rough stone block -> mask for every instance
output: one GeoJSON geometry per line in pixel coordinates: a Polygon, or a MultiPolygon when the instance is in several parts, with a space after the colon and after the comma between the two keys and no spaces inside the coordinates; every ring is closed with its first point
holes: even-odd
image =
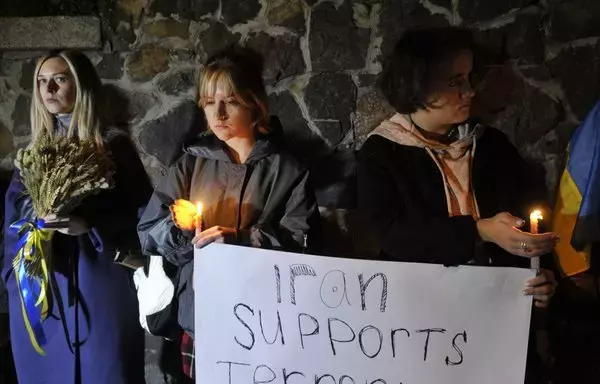
{"type": "Polygon", "coordinates": [[[0,121],[0,159],[10,154],[14,149],[13,144],[13,140],[12,135],[8,129],[0,121]]]}
{"type": "Polygon", "coordinates": [[[23,61],[20,77],[20,81],[19,84],[21,88],[30,92],[31,92],[34,84],[33,77],[36,65],[36,60],[30,59],[23,61]]]}
{"type": "Polygon", "coordinates": [[[314,123],[317,127],[323,137],[334,147],[338,145],[344,137],[348,131],[348,127],[344,125],[341,121],[337,119],[331,120],[325,120],[313,119],[314,123]]]}
{"type": "Polygon", "coordinates": [[[357,88],[355,84],[349,75],[340,73],[324,73],[312,77],[308,85],[304,90],[305,94],[306,103],[309,109],[310,115],[313,120],[321,120],[317,125],[325,138],[327,138],[332,146],[337,145],[351,126],[351,115],[354,111],[356,107],[357,88]]]}
{"type": "Polygon", "coordinates": [[[18,1],[0,1],[0,15],[8,17],[25,17],[46,16],[57,15],[70,16],[91,15],[98,14],[100,5],[98,0],[53,0],[49,1],[45,0],[20,0],[18,1]]]}
{"type": "Polygon", "coordinates": [[[483,21],[490,20],[507,13],[512,10],[524,7],[532,1],[526,0],[509,0],[499,1],[477,0],[462,0],[458,2],[458,7],[459,13],[462,19],[468,22],[477,21],[483,21]]]}
{"type": "Polygon", "coordinates": [[[600,42],[592,46],[574,47],[562,50],[557,56],[548,63],[552,75],[559,80],[564,90],[572,110],[579,119],[583,119],[600,98],[600,59],[600,42]]]}
{"type": "Polygon", "coordinates": [[[109,19],[110,27],[107,36],[115,50],[129,50],[130,45],[134,43],[136,39],[135,30],[138,27],[144,4],[144,0],[115,0],[114,7],[110,8],[112,12],[109,19]]]}
{"type": "Polygon", "coordinates": [[[479,52],[485,56],[485,60],[496,64],[501,63],[508,59],[515,60],[521,63],[541,63],[544,59],[544,42],[542,19],[543,15],[540,13],[526,14],[516,17],[514,22],[500,27],[486,30],[475,30],[474,35],[475,39],[478,44],[479,52]]]}
{"type": "Polygon", "coordinates": [[[182,154],[182,146],[185,141],[202,130],[204,130],[204,121],[199,109],[194,102],[188,101],[179,105],[164,115],[148,123],[144,126],[140,128],[139,142],[147,153],[160,161],[163,165],[168,166],[182,154]]]}
{"type": "Polygon", "coordinates": [[[378,75],[372,74],[362,74],[358,75],[358,83],[359,87],[366,87],[371,86],[376,84],[378,77],[378,75]]]}
{"type": "Polygon", "coordinates": [[[157,20],[143,25],[142,29],[144,33],[160,38],[177,37],[185,40],[189,38],[189,21],[178,21],[166,19],[167,20],[157,20]]]}
{"type": "Polygon", "coordinates": [[[523,15],[516,18],[515,22],[508,26],[508,30],[506,35],[507,47],[507,52],[509,57],[520,61],[538,63],[543,62],[544,58],[544,46],[543,42],[544,38],[542,21],[544,15],[540,14],[523,15]]]}
{"type": "Polygon", "coordinates": [[[150,45],[139,48],[139,50],[127,57],[126,63],[127,73],[132,80],[141,82],[150,80],[158,74],[167,70],[169,65],[169,51],[162,47],[155,45],[150,45]]]}
{"type": "Polygon", "coordinates": [[[310,47],[313,70],[318,71],[329,71],[355,69],[362,69],[365,65],[365,60],[370,38],[370,29],[360,28],[353,24],[353,14],[351,5],[346,3],[337,8],[331,3],[323,3],[316,6],[312,13],[311,22],[310,47]]]}
{"type": "Polygon", "coordinates": [[[453,7],[452,2],[454,1],[450,0],[430,0],[431,3],[438,6],[443,7],[449,10],[451,10],[453,7]]]}
{"type": "Polygon", "coordinates": [[[587,37],[600,36],[600,2],[596,0],[574,0],[567,2],[560,2],[555,0],[549,2],[549,14],[548,18],[549,24],[549,34],[550,38],[556,41],[563,42],[587,37]]]}
{"type": "Polygon", "coordinates": [[[257,0],[221,0],[221,9],[223,21],[229,26],[233,26],[239,23],[246,22],[255,18],[261,9],[261,3],[257,0]]]}
{"type": "Polygon", "coordinates": [[[539,142],[541,147],[541,151],[544,157],[555,155],[566,155],[566,151],[571,137],[580,124],[566,121],[561,123],[553,130],[541,138],[539,142]]]}
{"type": "Polygon", "coordinates": [[[11,117],[13,121],[13,132],[12,132],[14,136],[26,136],[31,133],[30,122],[30,114],[31,96],[24,94],[18,95],[18,97],[11,117]]]}
{"type": "Polygon", "coordinates": [[[12,18],[0,18],[0,49],[18,49],[23,50],[65,48],[88,49],[98,49],[102,46],[100,19],[93,16],[54,16],[50,17],[12,18]]]}
{"type": "Polygon", "coordinates": [[[181,70],[179,70],[159,80],[157,84],[159,90],[164,93],[175,96],[189,92],[195,86],[196,76],[196,69],[192,68],[188,68],[181,70]]]}
{"type": "Polygon", "coordinates": [[[395,111],[389,104],[383,95],[374,86],[361,96],[358,102],[354,127],[356,136],[359,137],[365,136],[378,126],[383,120],[393,115],[395,111]]]}
{"type": "Polygon", "coordinates": [[[278,94],[274,94],[269,95],[269,100],[270,113],[278,118],[283,130],[283,135],[289,149],[298,157],[303,159],[307,159],[326,152],[328,148],[326,144],[320,136],[311,130],[300,109],[293,96],[289,92],[285,91],[278,94]]]}
{"type": "Polygon", "coordinates": [[[305,68],[304,62],[300,46],[300,38],[290,34],[286,34],[278,36],[271,36],[265,33],[260,33],[252,36],[246,44],[249,47],[261,53],[264,58],[264,68],[263,75],[267,83],[275,82],[290,76],[297,75],[303,73],[305,68]]]}
{"type": "Polygon", "coordinates": [[[385,0],[383,3],[380,18],[380,23],[379,30],[383,41],[381,50],[382,58],[387,57],[400,37],[407,29],[415,27],[422,27],[447,26],[448,22],[444,16],[438,14],[433,15],[417,0],[385,0]]]}
{"type": "Polygon", "coordinates": [[[123,74],[124,66],[124,60],[122,56],[118,53],[112,53],[108,54],[104,54],[101,60],[96,67],[99,76],[103,79],[107,79],[116,80],[121,78],[123,74]]]}
{"type": "Polygon", "coordinates": [[[303,6],[300,0],[267,0],[267,8],[266,17],[270,25],[283,26],[295,31],[300,34],[304,33],[306,29],[303,6]]]}
{"type": "Polygon", "coordinates": [[[150,109],[156,106],[160,103],[154,94],[137,91],[125,90],[113,84],[105,84],[103,88],[104,93],[107,99],[107,119],[118,126],[128,128],[143,119],[150,109]]]}
{"type": "Polygon", "coordinates": [[[216,12],[219,6],[219,0],[153,0],[150,4],[149,10],[150,16],[160,12],[163,16],[168,17],[172,15],[177,15],[184,19],[195,20],[204,15],[216,12]]]}
{"type": "Polygon", "coordinates": [[[139,24],[140,19],[144,10],[145,0],[114,0],[114,8],[117,17],[115,21],[118,23],[123,22],[131,23],[136,28],[139,24]]]}
{"type": "Polygon", "coordinates": [[[540,90],[526,83],[523,79],[516,75],[509,66],[492,68],[478,86],[473,108],[473,115],[480,117],[487,123],[501,130],[519,147],[535,142],[555,128],[557,124],[565,115],[561,105],[540,90]]]}
{"type": "Polygon", "coordinates": [[[192,40],[201,61],[204,62],[209,57],[218,51],[230,45],[238,43],[241,37],[240,33],[232,33],[224,24],[217,22],[211,21],[206,25],[201,25],[206,28],[199,29],[192,34],[192,40]]]}

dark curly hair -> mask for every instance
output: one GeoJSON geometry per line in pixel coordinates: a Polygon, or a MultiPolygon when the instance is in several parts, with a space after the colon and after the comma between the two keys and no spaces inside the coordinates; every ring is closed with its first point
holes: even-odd
{"type": "Polygon", "coordinates": [[[428,97],[435,92],[435,81],[444,65],[446,65],[462,51],[473,51],[474,47],[472,34],[469,30],[453,27],[443,28],[411,29],[406,31],[396,44],[392,53],[386,58],[379,81],[379,86],[390,104],[398,113],[409,114],[427,107],[428,97]]]}

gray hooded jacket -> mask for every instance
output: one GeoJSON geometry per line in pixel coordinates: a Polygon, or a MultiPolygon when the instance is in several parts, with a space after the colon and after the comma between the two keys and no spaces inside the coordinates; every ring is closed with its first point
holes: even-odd
{"type": "Polygon", "coordinates": [[[258,139],[245,164],[236,164],[231,158],[225,144],[210,134],[204,134],[194,143],[185,149],[185,154],[171,167],[167,176],[156,189],[138,226],[138,230],[144,255],[161,255],[180,268],[178,288],[176,292],[179,307],[178,320],[183,329],[193,336],[194,324],[194,299],[192,287],[193,269],[193,247],[191,243],[194,233],[181,230],[174,225],[169,207],[177,199],[184,199],[194,202],[200,201],[204,204],[203,215],[203,229],[218,225],[238,230],[232,242],[239,245],[294,251],[303,250],[305,236],[318,221],[318,209],[313,191],[308,182],[308,170],[300,165],[276,140],[268,138],[258,139]]]}

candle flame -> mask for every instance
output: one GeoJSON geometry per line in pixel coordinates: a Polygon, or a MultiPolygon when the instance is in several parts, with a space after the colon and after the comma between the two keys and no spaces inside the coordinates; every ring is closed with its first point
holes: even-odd
{"type": "Polygon", "coordinates": [[[530,215],[530,220],[542,220],[543,218],[543,216],[541,210],[537,209],[536,209],[532,211],[530,215]]]}
{"type": "Polygon", "coordinates": [[[201,202],[197,202],[196,205],[196,214],[198,215],[202,215],[203,209],[203,203],[201,202]]]}

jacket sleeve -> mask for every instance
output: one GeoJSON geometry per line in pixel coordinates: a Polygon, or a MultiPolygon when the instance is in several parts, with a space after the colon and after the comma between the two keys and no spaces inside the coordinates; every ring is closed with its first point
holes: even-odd
{"type": "Polygon", "coordinates": [[[274,224],[267,221],[259,223],[246,230],[241,230],[238,235],[240,244],[246,244],[256,247],[278,249],[294,252],[307,251],[315,251],[318,247],[319,240],[318,238],[319,212],[313,189],[309,181],[309,171],[302,171],[292,185],[285,204],[282,215],[278,222],[274,224]]]}
{"type": "Polygon", "coordinates": [[[415,262],[425,262],[452,265],[463,264],[473,259],[476,241],[478,236],[474,219],[470,216],[444,217],[431,218],[406,208],[400,191],[394,183],[394,179],[387,165],[375,154],[362,149],[360,154],[357,168],[358,186],[358,202],[359,208],[380,247],[381,252],[387,257],[398,261],[415,262]]]}
{"type": "Polygon", "coordinates": [[[138,225],[138,233],[142,246],[142,250],[145,255],[160,255],[164,257],[170,262],[176,265],[182,265],[193,259],[193,246],[191,242],[194,235],[194,231],[184,231],[176,227],[170,213],[170,205],[177,199],[189,199],[192,160],[189,156],[185,155],[170,168],[167,175],[155,190],[138,225]]]}

